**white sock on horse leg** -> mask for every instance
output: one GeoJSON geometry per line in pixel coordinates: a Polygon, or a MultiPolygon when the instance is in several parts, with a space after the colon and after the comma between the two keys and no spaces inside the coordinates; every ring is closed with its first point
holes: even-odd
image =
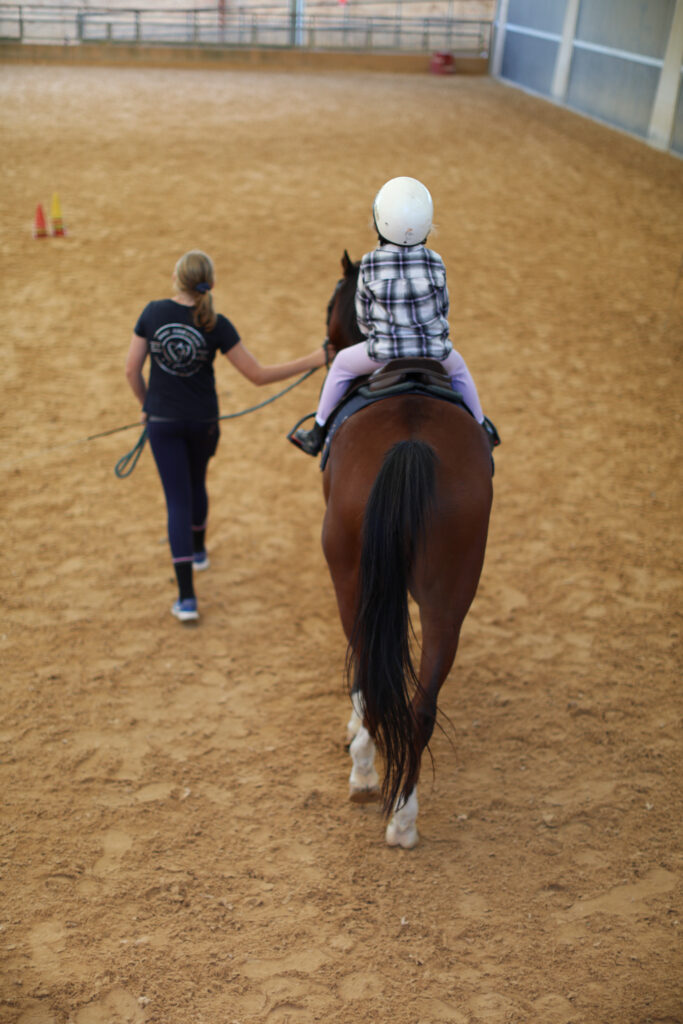
{"type": "Polygon", "coordinates": [[[357,691],[353,691],[351,694],[352,710],[351,715],[347,724],[347,744],[351,743],[358,732],[363,723],[364,712],[362,695],[357,691]]]}
{"type": "Polygon", "coordinates": [[[347,745],[351,744],[351,743],[357,734],[362,725],[362,719],[359,717],[354,709],[352,711],[346,727],[347,733],[347,745]]]}
{"type": "Polygon", "coordinates": [[[419,840],[419,836],[416,826],[418,811],[417,787],[415,787],[405,802],[398,801],[391,819],[386,830],[386,841],[389,846],[400,846],[407,849],[413,848],[419,840]]]}
{"type": "Polygon", "coordinates": [[[351,796],[361,793],[376,793],[379,788],[378,776],[374,767],[375,745],[367,729],[361,724],[350,746],[350,752],[352,760],[352,768],[349,779],[350,792],[351,796]]]}

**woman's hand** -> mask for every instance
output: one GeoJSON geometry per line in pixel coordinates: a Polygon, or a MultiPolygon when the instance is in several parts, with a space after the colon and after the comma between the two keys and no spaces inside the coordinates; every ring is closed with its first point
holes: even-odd
{"type": "Polygon", "coordinates": [[[329,362],[329,357],[328,357],[326,344],[322,344],[324,345],[314,350],[308,358],[310,359],[310,369],[328,366],[329,362]]]}

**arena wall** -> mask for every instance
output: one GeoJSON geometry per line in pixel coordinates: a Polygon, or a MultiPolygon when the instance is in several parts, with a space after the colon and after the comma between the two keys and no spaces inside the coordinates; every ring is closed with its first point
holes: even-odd
{"type": "Polygon", "coordinates": [[[549,0],[542,4],[528,0],[499,0],[496,20],[492,62],[493,75],[645,139],[657,146],[683,155],[683,90],[681,86],[683,47],[683,0],[549,0]]]}
{"type": "MultiPolygon", "coordinates": [[[[0,48],[0,62],[10,63],[61,64],[92,66],[127,66],[134,65],[169,68],[266,69],[328,71],[351,70],[424,74],[430,71],[430,56],[423,54],[401,54],[343,51],[318,51],[282,48],[249,48],[149,46],[112,44],[83,44],[75,46],[29,45],[17,43],[1,43],[0,48]]],[[[488,73],[488,58],[455,56],[452,65],[455,74],[480,75],[488,73]]]]}

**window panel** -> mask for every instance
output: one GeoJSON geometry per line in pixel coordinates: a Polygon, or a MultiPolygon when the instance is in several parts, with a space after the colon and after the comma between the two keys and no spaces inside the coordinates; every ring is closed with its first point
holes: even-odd
{"type": "Polygon", "coordinates": [[[676,0],[617,0],[581,0],[576,35],[578,40],[661,59],[664,55],[672,21],[676,0]]]}
{"type": "Polygon", "coordinates": [[[538,0],[510,0],[508,15],[508,22],[514,24],[561,35],[562,31],[567,0],[544,0],[539,5],[538,0]]]}
{"type": "Polygon", "coordinates": [[[527,88],[545,95],[550,95],[558,44],[551,41],[509,32],[506,35],[506,41],[502,72],[502,77],[507,78],[527,88]]]}
{"type": "Polygon", "coordinates": [[[570,106],[629,131],[643,136],[647,134],[651,113],[660,73],[659,69],[610,56],[586,51],[574,50],[567,100],[570,106]]]}

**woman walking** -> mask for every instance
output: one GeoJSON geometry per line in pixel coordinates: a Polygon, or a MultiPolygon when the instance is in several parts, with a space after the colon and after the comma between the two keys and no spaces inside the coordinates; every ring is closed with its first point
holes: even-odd
{"type": "Polygon", "coordinates": [[[147,303],[135,326],[126,360],[125,375],[142,408],[142,415],[165,494],[168,517],[168,535],[179,594],[170,611],[182,622],[199,619],[192,570],[209,568],[205,542],[208,508],[206,476],[209,461],[215,452],[219,440],[218,407],[213,364],[217,352],[223,353],[240,373],[257,386],[277,382],[325,364],[325,353],[322,347],[304,357],[282,364],[262,365],[244,346],[236,329],[226,317],[214,311],[211,293],[214,283],[213,261],[200,250],[191,250],[178,259],[173,275],[173,297],[147,303]],[[149,381],[145,381],[142,370],[149,354],[150,360],[149,381]]]}

